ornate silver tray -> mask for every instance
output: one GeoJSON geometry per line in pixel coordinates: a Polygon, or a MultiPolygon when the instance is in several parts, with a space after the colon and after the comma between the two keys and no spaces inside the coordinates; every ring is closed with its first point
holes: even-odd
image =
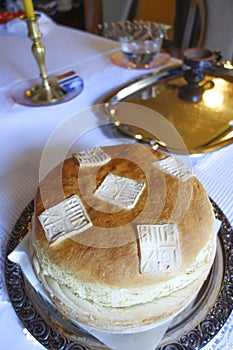
{"type": "MultiPolygon", "coordinates": [[[[217,205],[212,202],[216,218],[221,221],[221,227],[218,234],[218,244],[216,258],[208,278],[201,289],[196,299],[190,306],[174,319],[157,350],[196,350],[200,349],[212,339],[219,331],[227,320],[233,308],[233,234],[232,229],[226,217],[217,205]]],[[[27,227],[33,212],[33,201],[25,209],[17,221],[11,233],[7,247],[5,262],[5,277],[7,289],[11,302],[18,317],[27,330],[46,348],[60,350],[87,350],[108,349],[101,342],[85,331],[63,315],[50,304],[34,291],[30,284],[23,275],[18,264],[11,262],[7,257],[10,252],[13,251],[22,238],[27,234],[27,227]]]]}

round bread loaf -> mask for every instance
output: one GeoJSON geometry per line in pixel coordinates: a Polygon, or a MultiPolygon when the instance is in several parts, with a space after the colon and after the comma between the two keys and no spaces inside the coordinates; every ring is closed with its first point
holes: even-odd
{"type": "Polygon", "coordinates": [[[40,280],[56,307],[78,322],[106,331],[136,331],[149,328],[174,316],[190,303],[207,277],[214,260],[216,249],[216,238],[213,209],[206,192],[201,184],[189,169],[170,156],[140,144],[125,144],[99,148],[77,153],[53,169],[40,184],[35,199],[35,208],[31,236],[33,251],[33,264],[40,280]]]}

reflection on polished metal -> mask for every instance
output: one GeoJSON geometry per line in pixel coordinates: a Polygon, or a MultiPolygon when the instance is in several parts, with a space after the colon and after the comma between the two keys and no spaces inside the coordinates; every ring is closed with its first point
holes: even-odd
{"type": "Polygon", "coordinates": [[[38,105],[47,105],[57,103],[65,98],[67,92],[63,88],[59,86],[58,82],[55,80],[48,81],[48,74],[46,70],[45,63],[45,50],[44,45],[39,41],[42,35],[38,27],[38,20],[40,16],[38,14],[34,16],[36,17],[28,18],[22,15],[21,19],[26,21],[28,29],[28,37],[33,41],[32,48],[32,52],[34,56],[39,67],[40,72],[40,76],[42,80],[42,85],[37,85],[33,87],[25,92],[25,97],[30,100],[34,103],[38,105]]]}
{"type": "MultiPolygon", "coordinates": [[[[175,153],[179,154],[183,154],[183,149],[177,148],[170,139],[164,140],[155,135],[150,134],[150,130],[143,130],[135,127],[136,119],[133,115],[131,123],[124,123],[124,108],[119,108],[122,101],[135,104],[146,107],[154,111],[159,113],[173,125],[182,138],[190,154],[202,154],[208,152],[214,151],[220,148],[227,146],[233,142],[233,129],[232,125],[233,115],[233,101],[232,97],[233,85],[230,79],[225,79],[219,76],[206,75],[202,84],[209,84],[209,80],[213,82],[213,88],[204,90],[201,101],[197,103],[192,103],[183,100],[178,97],[180,87],[184,86],[186,82],[184,76],[186,70],[184,66],[180,73],[166,77],[156,74],[152,75],[148,74],[133,82],[112,92],[110,95],[105,97],[103,101],[105,106],[103,113],[107,120],[114,124],[114,132],[125,135],[138,141],[148,143],[152,146],[164,151],[170,150],[175,153]]],[[[218,73],[217,68],[214,72],[218,73]]]]}
{"type": "Polygon", "coordinates": [[[230,121],[229,121],[226,127],[225,127],[221,130],[215,135],[201,146],[202,147],[203,147],[207,146],[211,144],[217,140],[221,139],[224,136],[228,135],[233,129],[233,120],[232,120],[230,121]]]}
{"type": "Polygon", "coordinates": [[[184,59],[184,63],[191,68],[184,73],[184,77],[187,83],[186,85],[180,87],[178,95],[180,99],[184,100],[184,101],[196,103],[201,101],[204,91],[207,89],[213,88],[215,83],[211,80],[203,84],[199,84],[204,80],[205,76],[204,70],[211,67],[214,63],[214,59],[216,58],[216,54],[207,49],[203,48],[187,48],[183,53],[184,59]]]}

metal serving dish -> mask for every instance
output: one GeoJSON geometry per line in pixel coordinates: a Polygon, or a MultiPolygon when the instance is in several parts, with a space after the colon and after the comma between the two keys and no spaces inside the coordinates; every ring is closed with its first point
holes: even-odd
{"type": "MultiPolygon", "coordinates": [[[[212,203],[216,218],[222,223],[218,235],[216,257],[208,278],[201,289],[194,301],[173,320],[168,330],[162,340],[157,350],[199,350],[214,338],[228,320],[233,308],[233,300],[232,296],[233,286],[233,238],[232,229],[226,217],[219,207],[212,200],[212,203]]],[[[107,350],[108,348],[93,336],[80,327],[56,308],[38,293],[23,274],[19,265],[10,261],[8,256],[15,248],[28,232],[28,226],[31,221],[34,210],[33,200],[25,209],[18,219],[9,237],[6,253],[4,270],[6,284],[10,300],[15,311],[19,319],[27,330],[46,348],[52,350],[107,350]]]]}
{"type": "Polygon", "coordinates": [[[200,85],[203,86],[204,91],[199,102],[189,102],[184,100],[179,97],[179,92],[187,83],[184,77],[185,73],[188,69],[185,65],[168,70],[164,70],[154,73],[148,74],[133,82],[115,91],[104,98],[104,113],[106,118],[113,124],[115,131],[133,138],[140,141],[150,144],[157,148],[179,154],[199,154],[216,150],[232,143],[233,139],[233,81],[231,75],[218,76],[215,71],[211,71],[204,78],[200,85]],[[176,134],[175,137],[171,137],[171,133],[176,134]]]}

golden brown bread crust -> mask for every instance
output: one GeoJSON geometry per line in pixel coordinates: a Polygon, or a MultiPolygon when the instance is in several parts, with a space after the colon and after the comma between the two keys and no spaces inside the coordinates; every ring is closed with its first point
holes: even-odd
{"type": "Polygon", "coordinates": [[[199,181],[194,176],[183,182],[166,174],[151,164],[157,160],[161,159],[164,155],[145,146],[128,144],[111,147],[103,147],[104,151],[110,155],[112,160],[97,171],[96,167],[79,169],[78,161],[74,158],[66,160],[51,172],[40,185],[35,200],[35,223],[33,235],[33,243],[37,250],[39,259],[45,256],[48,263],[56,266],[74,278],[85,283],[98,283],[106,285],[128,288],[149,285],[172,279],[175,275],[171,273],[151,274],[140,274],[139,263],[139,251],[135,233],[135,226],[140,223],[148,224],[173,222],[178,224],[182,259],[182,273],[190,267],[198,254],[213,236],[214,220],[212,208],[206,193],[199,181]],[[45,209],[55,205],[73,194],[77,194],[84,202],[85,207],[93,223],[92,227],[70,239],[67,239],[55,246],[50,246],[46,239],[38,217],[45,209]],[[122,176],[146,181],[147,187],[133,210],[122,210],[92,196],[95,189],[109,172],[122,176]],[[61,182],[64,193],[60,191],[59,181],[61,182]]]}
{"type": "Polygon", "coordinates": [[[193,176],[184,181],[167,174],[153,165],[154,162],[168,156],[138,143],[101,148],[112,158],[109,162],[99,167],[88,167],[80,168],[76,157],[68,159],[51,171],[40,185],[35,198],[35,215],[31,235],[34,252],[33,264],[39,278],[56,306],[63,312],[78,322],[107,331],[138,331],[164,321],[182,310],[193,298],[200,288],[207,276],[214,259],[216,247],[216,236],[214,226],[214,215],[210,201],[201,183],[193,176]],[[158,223],[175,223],[179,231],[179,239],[182,264],[178,271],[145,274],[140,273],[140,251],[136,233],[138,224],[156,224],[158,223]],[[59,203],[74,194],[78,195],[84,205],[93,225],[83,232],[56,244],[49,244],[38,217],[43,211],[59,203]],[[109,172],[121,176],[145,182],[146,186],[134,208],[129,210],[122,209],[97,198],[92,195],[109,172]]]}

